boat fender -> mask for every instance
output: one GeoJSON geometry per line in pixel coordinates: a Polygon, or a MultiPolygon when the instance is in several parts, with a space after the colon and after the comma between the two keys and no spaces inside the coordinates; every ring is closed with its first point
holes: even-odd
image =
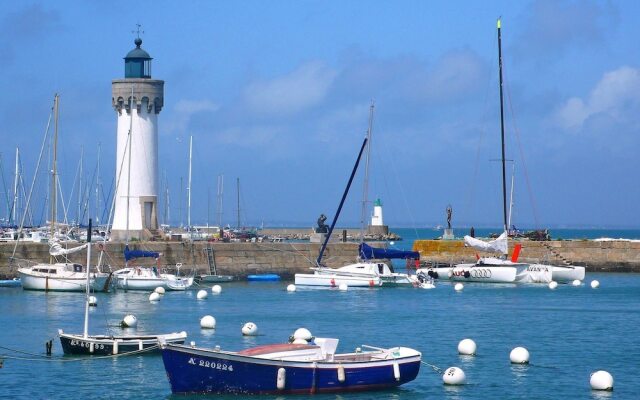
{"type": "Polygon", "coordinates": [[[144,346],[143,348],[143,344],[142,340],[138,340],[138,350],[143,350],[144,346]]]}
{"type": "Polygon", "coordinates": [[[399,364],[397,361],[393,363],[393,371],[394,377],[396,381],[400,381],[400,371],[399,364]]]}
{"type": "Polygon", "coordinates": [[[90,353],[94,353],[94,343],[92,342],[90,342],[89,351],[90,353]]]}
{"type": "Polygon", "coordinates": [[[115,339],[113,342],[113,348],[112,353],[115,355],[119,354],[118,353],[118,339],[115,339]]]}
{"type": "Polygon", "coordinates": [[[469,278],[471,275],[469,271],[465,271],[464,273],[464,277],[467,278],[469,278]]]}
{"type": "Polygon", "coordinates": [[[285,368],[279,368],[277,374],[277,389],[279,390],[283,390],[285,389],[286,381],[286,372],[285,368]]]}
{"type": "Polygon", "coordinates": [[[341,365],[339,365],[337,371],[337,373],[338,381],[342,383],[345,382],[346,379],[344,367],[341,365]]]}

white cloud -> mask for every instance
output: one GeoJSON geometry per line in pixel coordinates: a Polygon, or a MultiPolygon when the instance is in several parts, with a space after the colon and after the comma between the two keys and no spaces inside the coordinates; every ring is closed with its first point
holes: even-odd
{"type": "Polygon", "coordinates": [[[556,122],[565,129],[576,130],[580,129],[588,118],[602,113],[615,120],[626,119],[630,117],[627,113],[629,106],[640,106],[640,69],[624,66],[616,70],[605,73],[603,77],[596,85],[588,96],[584,99],[577,97],[570,98],[556,113],[556,122]]]}
{"type": "Polygon", "coordinates": [[[318,104],[325,98],[338,72],[326,66],[323,62],[313,61],[302,65],[287,75],[266,81],[254,82],[247,87],[244,92],[245,101],[252,111],[262,114],[290,115],[309,108],[318,104]]]}
{"type": "Polygon", "coordinates": [[[172,112],[172,116],[166,123],[164,130],[169,133],[181,135],[185,133],[188,128],[191,119],[193,115],[203,112],[214,112],[219,109],[219,105],[208,100],[188,100],[182,99],[177,102],[172,112]]]}

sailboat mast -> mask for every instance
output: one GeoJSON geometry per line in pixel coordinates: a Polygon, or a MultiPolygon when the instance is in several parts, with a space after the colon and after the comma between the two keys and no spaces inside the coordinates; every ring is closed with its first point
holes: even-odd
{"type": "Polygon", "coordinates": [[[79,163],[78,186],[77,212],[77,218],[76,216],[78,226],[80,226],[82,221],[81,220],[82,197],[83,197],[82,183],[83,165],[83,157],[84,149],[81,144],[81,150],[79,163]]]}
{"type": "Polygon", "coordinates": [[[84,339],[88,338],[88,324],[89,316],[90,278],[90,272],[91,250],[92,228],[92,222],[91,217],[89,220],[87,234],[87,251],[86,274],[86,296],[85,307],[84,330],[84,339]]]}
{"type": "Polygon", "coordinates": [[[189,153],[189,160],[188,179],[187,196],[188,194],[187,209],[187,226],[191,231],[191,196],[192,162],[192,136],[190,136],[189,153]]]}
{"type": "Polygon", "coordinates": [[[498,36],[499,66],[499,74],[500,96],[500,111],[501,133],[501,152],[502,174],[502,183],[503,205],[503,211],[504,231],[507,231],[508,227],[507,216],[506,183],[506,170],[505,147],[504,111],[503,100],[503,66],[501,44],[501,20],[498,18],[497,25],[498,36]]]}
{"type": "Polygon", "coordinates": [[[239,178],[237,178],[237,228],[240,229],[240,187],[239,178]]]}
{"type": "Polygon", "coordinates": [[[217,196],[217,203],[218,225],[220,229],[222,226],[223,200],[224,180],[224,176],[222,175],[218,175],[217,196]]]}
{"type": "Polygon", "coordinates": [[[329,230],[321,247],[318,257],[316,261],[317,266],[321,266],[322,257],[332,233],[342,208],[347,195],[356,172],[362,156],[365,147],[368,139],[365,137],[358,155],[356,162],[354,166],[347,185],[344,192],[338,208],[331,225],[329,230]]]}
{"type": "Polygon", "coordinates": [[[96,180],[95,197],[96,204],[95,207],[96,214],[95,219],[98,226],[100,223],[100,197],[101,191],[100,168],[101,148],[101,144],[99,141],[98,145],[97,164],[96,180]]]}
{"type": "MultiPolygon", "coordinates": [[[[52,174],[51,201],[51,212],[50,235],[50,239],[54,239],[55,233],[56,212],[57,206],[57,150],[58,128],[59,97],[60,96],[56,93],[54,97],[54,132],[53,151],[52,174]]],[[[53,256],[50,256],[50,263],[53,263],[53,256]]]]}
{"type": "Polygon", "coordinates": [[[14,192],[14,196],[12,210],[12,220],[15,224],[16,219],[18,204],[18,198],[19,194],[18,190],[19,174],[20,174],[19,167],[19,149],[20,148],[16,147],[15,166],[14,192]]]}
{"type": "Polygon", "coordinates": [[[370,107],[367,135],[367,152],[365,164],[365,170],[363,184],[363,190],[362,207],[361,216],[360,239],[361,243],[365,242],[364,241],[364,231],[365,223],[367,215],[366,214],[368,199],[369,170],[371,150],[371,143],[372,127],[374,107],[374,103],[372,100],[370,107]]]}

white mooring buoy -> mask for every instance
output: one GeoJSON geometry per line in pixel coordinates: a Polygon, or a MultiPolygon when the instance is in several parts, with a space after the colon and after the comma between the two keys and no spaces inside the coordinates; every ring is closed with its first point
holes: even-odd
{"type": "Polygon", "coordinates": [[[456,283],[454,287],[454,290],[458,292],[462,291],[464,289],[464,285],[461,283],[456,283]]]}
{"type": "Polygon", "coordinates": [[[341,283],[339,286],[339,290],[342,291],[347,291],[348,289],[348,285],[345,283],[341,283]]]}
{"type": "Polygon", "coordinates": [[[289,284],[287,287],[287,291],[290,292],[294,292],[296,291],[296,287],[295,284],[289,284]]]}
{"type": "Polygon", "coordinates": [[[313,337],[311,333],[308,329],[304,328],[298,328],[294,333],[292,337],[295,340],[300,339],[305,341],[305,343],[311,341],[313,337]]]}
{"type": "Polygon", "coordinates": [[[574,280],[572,282],[573,287],[574,286],[579,286],[583,283],[578,279],[574,280]]]}
{"type": "Polygon", "coordinates": [[[516,347],[511,351],[510,355],[510,359],[511,363],[518,364],[528,364],[530,355],[527,349],[523,347],[516,347]]]}
{"type": "Polygon", "coordinates": [[[121,323],[121,326],[125,327],[129,327],[132,328],[137,326],[137,318],[133,315],[129,314],[124,317],[121,323]]]}
{"type": "Polygon", "coordinates": [[[594,289],[598,288],[600,284],[598,280],[592,280],[590,284],[593,289],[594,289]]]}
{"type": "Polygon", "coordinates": [[[258,331],[258,329],[257,325],[251,322],[248,322],[243,325],[242,330],[241,330],[243,335],[248,336],[256,336],[258,331]]]}
{"type": "Polygon", "coordinates": [[[603,370],[599,370],[591,374],[590,383],[592,390],[612,391],[614,382],[612,375],[608,372],[603,370]]]}
{"type": "Polygon", "coordinates": [[[466,377],[464,371],[457,367],[451,367],[446,369],[442,377],[444,384],[449,385],[464,385],[466,381],[466,377]]]}
{"type": "Polygon", "coordinates": [[[471,339],[466,338],[459,342],[458,347],[458,353],[461,355],[476,355],[477,346],[475,342],[471,339]]]}
{"type": "Polygon", "coordinates": [[[205,315],[205,316],[201,318],[200,323],[201,328],[206,329],[215,329],[216,325],[216,321],[214,317],[210,315],[205,315]]]}
{"type": "Polygon", "coordinates": [[[97,298],[94,296],[89,296],[89,306],[95,307],[96,305],[97,307],[97,298]]]}
{"type": "Polygon", "coordinates": [[[557,288],[558,284],[556,281],[550,281],[548,285],[549,289],[553,289],[552,290],[557,288]]]}
{"type": "Polygon", "coordinates": [[[202,300],[207,298],[208,296],[208,295],[207,291],[203,290],[199,290],[197,293],[197,299],[202,300]]]}
{"type": "Polygon", "coordinates": [[[159,293],[154,291],[149,296],[149,301],[154,302],[155,302],[159,301],[161,297],[159,293]]]}
{"type": "Polygon", "coordinates": [[[165,293],[165,288],[161,286],[155,288],[154,292],[160,294],[160,295],[164,295],[165,293]]]}
{"type": "Polygon", "coordinates": [[[211,292],[215,294],[218,294],[222,292],[222,287],[219,285],[215,285],[211,287],[211,292]]]}

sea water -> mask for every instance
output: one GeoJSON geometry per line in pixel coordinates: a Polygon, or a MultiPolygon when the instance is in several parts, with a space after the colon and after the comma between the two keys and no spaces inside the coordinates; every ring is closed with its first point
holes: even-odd
{"type": "MultiPolygon", "coordinates": [[[[640,321],[640,274],[588,273],[586,282],[582,286],[562,285],[552,291],[545,285],[512,285],[466,284],[463,292],[455,292],[451,283],[439,282],[432,291],[407,287],[338,290],[328,289],[300,289],[291,293],[286,291],[287,282],[224,283],[222,293],[197,301],[195,291],[167,292],[158,303],[150,303],[146,292],[97,293],[98,306],[90,310],[90,334],[125,333],[116,324],[130,312],[138,317],[137,333],[167,333],[185,330],[198,346],[237,350],[270,343],[284,343],[297,328],[305,327],[318,337],[335,337],[340,339],[338,351],[349,352],[365,344],[382,347],[405,346],[422,351],[424,361],[440,369],[423,366],[416,380],[393,390],[333,395],[315,395],[316,399],[632,399],[640,397],[640,354],[638,350],[640,321]],[[611,393],[590,391],[589,374],[600,369],[609,371],[615,379],[615,390],[611,393]],[[467,377],[467,385],[456,387],[443,386],[441,371],[451,366],[462,367],[467,377]],[[529,365],[511,365],[509,352],[516,346],[527,347],[531,356],[529,365]],[[476,357],[458,356],[457,345],[465,337],[477,342],[478,353],[476,357]],[[241,326],[250,321],[258,325],[259,337],[242,337],[241,326]],[[205,315],[213,315],[217,321],[216,330],[202,330],[198,321],[205,315]],[[592,289],[588,282],[594,279],[601,281],[599,289],[592,289]]],[[[0,398],[54,399],[152,399],[173,398],[160,355],[140,355],[100,358],[63,356],[57,335],[57,328],[72,333],[82,333],[85,295],[78,293],[49,293],[25,291],[20,288],[0,288],[0,353],[5,363],[0,371],[0,398]],[[44,357],[46,340],[54,341],[52,358],[44,357]]],[[[298,399],[306,396],[261,396],[266,399],[298,399]]],[[[216,396],[215,398],[240,398],[235,396],[216,396]]]]}

